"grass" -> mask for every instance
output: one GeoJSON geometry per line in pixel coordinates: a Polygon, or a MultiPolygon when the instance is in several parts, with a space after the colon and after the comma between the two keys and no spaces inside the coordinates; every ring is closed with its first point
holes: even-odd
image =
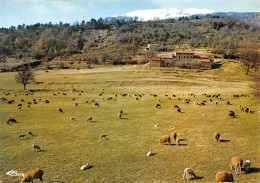
{"type": "Polygon", "coordinates": [[[199,178],[195,182],[214,182],[216,173],[220,171],[231,171],[228,165],[232,156],[241,156],[244,160],[251,159],[253,170],[250,174],[237,175],[232,171],[236,182],[258,182],[260,173],[259,146],[259,114],[249,114],[239,111],[238,105],[246,106],[255,111],[260,110],[259,99],[252,96],[245,98],[232,98],[231,94],[249,93],[250,76],[245,76],[238,63],[225,61],[221,69],[205,71],[170,68],[155,68],[151,69],[141,66],[133,66],[113,67],[79,70],[36,71],[36,81],[45,82],[40,86],[27,85],[28,88],[36,90],[33,95],[25,96],[21,86],[17,85],[14,80],[15,73],[0,73],[0,87],[2,91],[1,97],[15,100],[15,104],[0,103],[1,134],[0,176],[3,182],[20,182],[21,178],[8,176],[4,174],[11,169],[24,173],[34,168],[40,168],[44,170],[43,180],[47,182],[56,181],[81,183],[88,182],[183,182],[182,178],[183,170],[188,167],[193,168],[199,178]],[[173,141],[171,145],[159,145],[159,136],[170,135],[173,131],[169,126],[174,126],[182,145],[178,147],[173,141]],[[16,106],[20,103],[21,98],[27,102],[36,99],[43,99],[37,104],[33,104],[30,109],[24,105],[20,111],[16,106]],[[212,99],[219,102],[217,106],[201,93],[215,94],[220,93],[223,100],[212,99]],[[16,136],[27,132],[31,130],[35,136],[19,140],[16,136]],[[34,153],[31,149],[31,144],[38,144],[45,151],[34,153]],[[3,122],[10,117],[14,117],[19,122],[9,126],[3,122]],[[79,167],[89,161],[93,168],[82,172],[79,167]],[[214,142],[213,135],[216,131],[220,132],[222,142],[214,142]],[[237,113],[237,118],[229,119],[227,114],[230,109],[237,113]],[[198,106],[193,103],[208,100],[207,106],[198,106]],[[97,100],[100,106],[84,103],[93,99],[97,100]],[[151,147],[155,154],[149,158],[145,156],[151,147]],[[177,113],[173,105],[179,105],[184,113],[177,113]],[[100,134],[108,134],[107,140],[99,140],[100,134]],[[123,119],[117,118],[120,109],[124,111],[123,119]],[[67,93],[67,95],[52,96],[59,91],[67,93]],[[182,100],[190,98],[192,102],[185,105],[182,100]],[[93,122],[85,122],[88,116],[93,116],[93,122]],[[159,98],[162,109],[158,109],[154,106],[159,102],[159,98]],[[72,92],[72,87],[85,92],[72,92]],[[161,124],[157,131],[153,126],[157,123],[161,124]],[[135,94],[144,94],[138,101],[135,94]],[[195,93],[197,97],[190,97],[187,93],[195,93]],[[59,113],[56,108],[62,108],[65,113],[59,113]],[[173,99],[167,99],[174,94],[178,96],[173,99]],[[43,103],[47,98],[51,104],[43,103]],[[71,121],[69,117],[75,117],[76,121],[71,121]],[[120,93],[132,96],[122,97],[120,93]],[[116,101],[106,99],[112,96],[116,101]],[[232,105],[225,105],[228,99],[232,105]],[[154,97],[149,94],[158,94],[158,97],[154,97]],[[104,90],[103,96],[98,95],[104,90]],[[79,105],[75,108],[76,101],[79,105]],[[4,95],[9,92],[9,96],[4,95]],[[76,100],[72,101],[75,96],[76,100]]]}

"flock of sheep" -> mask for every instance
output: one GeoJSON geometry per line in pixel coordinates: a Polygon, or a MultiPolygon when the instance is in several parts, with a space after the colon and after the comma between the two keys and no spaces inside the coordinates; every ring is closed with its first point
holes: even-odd
{"type": "MultiPolygon", "coordinates": [[[[242,158],[237,156],[231,159],[230,164],[231,170],[235,169],[236,174],[241,173],[242,166],[244,168],[245,172],[249,173],[250,169],[250,164],[251,166],[250,160],[246,160],[243,164],[242,158]]],[[[25,174],[21,182],[33,182],[33,179],[40,179],[42,182],[43,170],[39,169],[34,169],[25,174]]],[[[171,144],[173,139],[177,145],[180,145],[181,140],[177,138],[177,133],[174,132],[170,135],[164,135],[159,138],[159,143],[162,144],[166,143],[171,144]]],[[[233,182],[234,180],[233,176],[231,172],[223,172],[225,171],[216,173],[216,182],[233,182]]],[[[212,98],[216,97],[215,98],[220,101],[223,101],[219,94],[211,95],[203,94],[210,100],[204,100],[198,103],[194,102],[195,105],[204,106],[209,102],[213,102],[212,98]]],[[[196,179],[197,177],[193,169],[191,168],[185,168],[183,175],[183,179],[186,180],[196,179]]],[[[27,131],[27,134],[19,134],[18,137],[21,141],[26,135],[33,136],[33,133],[31,131],[27,131]]],[[[39,145],[33,143],[32,147],[34,152],[42,151],[39,145]]],[[[3,96],[1,99],[4,103],[12,104],[16,101],[13,100],[9,100],[3,96]]],[[[93,104],[98,107],[100,105],[97,100],[85,101],[86,104],[93,104]]],[[[248,113],[252,113],[252,110],[246,107],[242,107],[240,104],[239,109],[248,113]]],[[[12,118],[8,118],[6,122],[7,125],[11,125],[11,123],[17,123],[16,119],[12,118]]],[[[220,138],[220,132],[216,132],[213,137],[218,143],[220,138]]],[[[86,170],[90,168],[89,162],[86,164],[80,167],[80,170],[86,170]]],[[[236,116],[233,110],[228,112],[228,117],[233,118],[236,116]]],[[[118,114],[118,118],[122,120],[124,113],[121,109],[118,114]]],[[[177,112],[182,113],[181,108],[177,105],[173,105],[177,112]]],[[[28,109],[32,104],[37,104],[37,102],[34,98],[33,102],[27,102],[28,109]]],[[[107,138],[108,134],[101,134],[99,138],[101,140],[107,138]]],[[[145,156],[150,156],[154,155],[151,148],[145,156]]],[[[186,99],[183,101],[185,105],[191,103],[191,99],[186,99]]],[[[232,97],[250,97],[247,95],[243,94],[241,95],[235,95],[232,97]]],[[[94,119],[90,116],[86,118],[86,122],[90,122],[94,119]]],[[[136,100],[138,100],[144,95],[135,94],[136,100]]],[[[24,105],[21,103],[17,105],[18,109],[21,109],[24,105]]],[[[164,95],[171,100],[176,98],[176,96],[169,97],[168,95],[164,95]]],[[[57,108],[58,112],[62,113],[65,111],[61,108],[57,108]]],[[[59,94],[64,95],[68,94],[58,92],[53,94],[55,96],[59,94]]],[[[163,107],[158,103],[155,107],[159,109],[163,107]]],[[[154,126],[156,130],[159,128],[160,124],[155,124],[154,126]]],[[[44,103],[49,105],[50,101],[49,100],[45,100],[44,103]]],[[[157,97],[157,94],[149,94],[153,97],[157,97]]],[[[76,120],[76,117],[70,117],[70,120],[76,120]]],[[[101,96],[104,94],[104,90],[98,95],[101,96]]],[[[120,95],[124,97],[131,95],[125,94],[120,95]]],[[[189,94],[190,97],[197,97],[193,94],[189,94]]],[[[106,100],[117,100],[110,97],[106,100]]],[[[3,93],[8,97],[11,93],[3,93]]],[[[228,100],[225,105],[229,105],[231,104],[228,100]]],[[[79,104],[75,102],[74,106],[78,106],[79,104]]],[[[172,130],[175,130],[175,127],[171,127],[172,130]]],[[[21,102],[25,102],[25,100],[21,99],[21,102]]],[[[75,98],[72,98],[72,101],[75,101],[75,98]]],[[[216,101],[215,104],[218,105],[218,101],[216,101]]],[[[179,97],[177,100],[181,100],[179,97]]],[[[158,102],[161,102],[159,98],[158,102]]],[[[38,102],[41,100],[40,98],[38,102]]],[[[30,94],[25,95],[31,95],[30,94]]],[[[117,97],[117,95],[114,96],[117,97]]]]}

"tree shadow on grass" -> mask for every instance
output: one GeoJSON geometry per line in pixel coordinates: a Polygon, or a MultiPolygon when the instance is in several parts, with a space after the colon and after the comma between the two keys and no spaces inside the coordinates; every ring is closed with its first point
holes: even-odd
{"type": "Polygon", "coordinates": [[[205,177],[196,177],[196,179],[200,180],[204,178],[205,177]]]}
{"type": "Polygon", "coordinates": [[[230,140],[220,140],[220,142],[230,142],[230,140]]]}
{"type": "Polygon", "coordinates": [[[252,167],[251,169],[250,167],[250,171],[246,174],[255,173],[259,173],[260,172],[260,168],[258,168],[252,167]]]}
{"type": "Polygon", "coordinates": [[[188,141],[185,139],[178,139],[181,141],[188,141]]]}
{"type": "Polygon", "coordinates": [[[121,117],[120,119],[127,120],[129,118],[123,117],[125,118],[121,117]]]}

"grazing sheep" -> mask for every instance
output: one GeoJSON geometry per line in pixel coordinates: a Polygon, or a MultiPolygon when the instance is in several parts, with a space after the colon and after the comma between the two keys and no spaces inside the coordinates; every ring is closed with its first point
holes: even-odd
{"type": "Polygon", "coordinates": [[[160,124],[158,123],[159,124],[155,124],[154,127],[155,129],[159,130],[159,128],[160,124]]]}
{"type": "Polygon", "coordinates": [[[5,121],[6,125],[11,125],[9,121],[5,121]]]}
{"type": "Polygon", "coordinates": [[[92,121],[92,117],[90,115],[86,120],[87,122],[92,121]]]}
{"type": "Polygon", "coordinates": [[[194,169],[188,168],[187,168],[184,170],[183,179],[186,180],[196,179],[197,177],[193,170],[194,169]]]}
{"type": "Polygon", "coordinates": [[[179,106],[178,105],[174,105],[174,108],[179,108],[179,106]]]}
{"type": "Polygon", "coordinates": [[[118,114],[118,118],[121,119],[122,117],[122,115],[120,114],[118,114]]]}
{"type": "Polygon", "coordinates": [[[57,110],[62,113],[64,111],[60,108],[57,109],[57,110]]]}
{"type": "Polygon", "coordinates": [[[162,143],[167,142],[170,144],[171,144],[171,139],[169,135],[164,136],[160,137],[159,142],[160,144],[164,144],[162,143]]]}
{"type": "Polygon", "coordinates": [[[98,107],[99,107],[99,104],[97,103],[93,104],[98,107]]]}
{"type": "Polygon", "coordinates": [[[100,140],[102,140],[103,138],[107,139],[105,138],[109,135],[107,134],[103,134],[101,135],[100,136],[100,140]]]}
{"type": "Polygon", "coordinates": [[[81,166],[80,170],[86,170],[90,168],[89,162],[88,161],[86,165],[81,166]]]}
{"type": "Polygon", "coordinates": [[[234,181],[232,173],[223,171],[222,172],[218,172],[216,175],[216,181],[217,183],[228,182],[233,182],[234,181]]]}
{"type": "Polygon", "coordinates": [[[176,139],[176,143],[179,147],[180,143],[180,139],[176,139]]]}
{"type": "Polygon", "coordinates": [[[24,175],[22,180],[21,183],[26,182],[33,182],[33,179],[40,179],[40,181],[43,181],[42,177],[44,173],[43,170],[42,170],[38,168],[33,170],[32,170],[28,172],[25,174],[24,175]]]}
{"type": "Polygon", "coordinates": [[[32,146],[33,148],[34,153],[36,149],[36,152],[39,152],[37,151],[41,152],[42,151],[40,147],[38,146],[40,145],[33,144],[32,146]]]}
{"type": "Polygon", "coordinates": [[[173,126],[169,127],[173,130],[175,130],[175,127],[171,127],[173,126]]]}
{"type": "Polygon", "coordinates": [[[177,133],[173,133],[172,136],[172,137],[176,142],[177,137],[177,133]]]}
{"type": "Polygon", "coordinates": [[[149,149],[149,152],[145,155],[147,156],[151,156],[152,154],[152,149],[149,149]]]}
{"type": "Polygon", "coordinates": [[[10,122],[16,122],[14,123],[18,122],[13,118],[8,118],[9,119],[6,121],[10,122]]]}
{"type": "Polygon", "coordinates": [[[237,157],[232,157],[229,167],[230,165],[232,171],[234,168],[236,172],[237,175],[238,173],[238,168],[239,170],[241,175],[241,170],[243,165],[243,161],[241,157],[235,156],[237,157]]]}
{"type": "Polygon", "coordinates": [[[161,105],[160,104],[156,104],[156,108],[161,108],[161,105]]]}
{"type": "Polygon", "coordinates": [[[181,114],[181,109],[179,108],[178,107],[177,112],[180,112],[181,114]]]}
{"type": "Polygon", "coordinates": [[[71,99],[74,101],[77,99],[73,98],[71,99]]]}
{"type": "Polygon", "coordinates": [[[120,114],[123,114],[123,110],[120,110],[120,114]]]}
{"type": "Polygon", "coordinates": [[[18,137],[19,139],[23,139],[26,135],[23,134],[19,134],[18,137]]]}
{"type": "Polygon", "coordinates": [[[45,104],[50,103],[49,100],[45,100],[45,104]]]}
{"type": "Polygon", "coordinates": [[[75,118],[74,117],[70,117],[70,120],[75,120],[75,118]]]}
{"type": "Polygon", "coordinates": [[[27,131],[27,135],[29,135],[33,136],[32,132],[31,131],[27,131]]]}
{"type": "Polygon", "coordinates": [[[231,104],[228,100],[226,103],[227,105],[231,105],[231,104]]]}
{"type": "Polygon", "coordinates": [[[245,160],[244,169],[247,174],[250,170],[251,163],[250,160],[245,160]]]}
{"type": "Polygon", "coordinates": [[[228,113],[228,117],[233,117],[234,119],[235,115],[234,111],[229,111],[228,113]]]}
{"type": "Polygon", "coordinates": [[[77,107],[78,105],[78,103],[76,103],[73,105],[77,107]]]}
{"type": "Polygon", "coordinates": [[[221,135],[217,132],[215,134],[214,132],[214,137],[218,143],[220,136],[221,135]]]}
{"type": "Polygon", "coordinates": [[[22,107],[22,104],[18,104],[17,107],[22,107]]]}
{"type": "Polygon", "coordinates": [[[218,102],[216,100],[215,104],[218,105],[218,102]]]}

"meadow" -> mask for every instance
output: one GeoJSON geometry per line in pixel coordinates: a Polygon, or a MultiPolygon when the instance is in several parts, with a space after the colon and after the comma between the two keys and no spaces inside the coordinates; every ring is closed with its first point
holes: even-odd
{"type": "Polygon", "coordinates": [[[236,175],[234,169],[232,172],[235,182],[259,182],[260,156],[259,147],[259,115],[255,112],[260,110],[259,99],[251,95],[250,83],[252,84],[250,76],[245,76],[240,64],[232,60],[224,60],[221,68],[212,70],[192,70],[176,68],[150,68],[141,65],[129,66],[120,66],[78,70],[74,69],[61,70],[35,71],[35,80],[43,83],[39,85],[27,85],[28,90],[23,92],[23,86],[15,83],[14,77],[16,72],[0,73],[0,97],[16,101],[12,104],[0,101],[0,140],[0,180],[4,183],[20,182],[22,177],[11,177],[4,173],[13,170],[23,173],[35,168],[41,168],[44,172],[43,178],[44,182],[59,181],[69,183],[104,182],[215,182],[215,174],[220,171],[230,171],[229,162],[233,156],[240,156],[245,160],[250,159],[252,168],[250,172],[236,175]],[[173,139],[171,144],[159,145],[159,137],[171,134],[175,131],[182,142],[178,147],[173,139]],[[184,168],[193,168],[198,178],[191,181],[184,181],[182,177],[184,168]],[[251,114],[240,111],[238,105],[249,107],[254,112],[251,114]],[[30,130],[35,136],[27,136],[23,139],[18,139],[18,134],[25,134],[30,130]],[[38,144],[43,151],[33,153],[32,144],[38,144]],[[204,93],[212,95],[220,93],[221,99],[205,97],[204,93]],[[92,165],[90,169],[83,171],[79,168],[88,162],[92,165]],[[217,143],[213,137],[214,132],[219,132],[221,141],[217,143]],[[250,94],[251,97],[233,98],[234,94],[250,94]],[[18,121],[9,125],[4,122],[9,118],[14,118],[18,121]],[[236,118],[229,118],[227,114],[232,109],[236,114],[236,118]],[[33,102],[34,98],[39,104],[32,104],[28,109],[27,102],[33,102]],[[173,105],[177,105],[181,108],[182,114],[177,112],[173,105]],[[154,156],[145,157],[151,147],[154,156]],[[203,100],[207,101],[205,106],[195,105],[203,100]],[[107,138],[100,139],[100,134],[108,134],[107,138]],[[121,120],[118,116],[120,110],[124,111],[121,120]],[[90,122],[85,121],[90,115],[94,119],[90,122]],[[184,103],[185,98],[192,101],[188,104],[184,103]],[[21,109],[16,108],[19,103],[23,104],[21,109]],[[58,112],[56,108],[62,108],[64,112],[58,112]],[[155,108],[156,104],[160,104],[162,108],[155,108]],[[49,100],[51,103],[45,104],[45,100],[49,100]],[[158,129],[153,126],[159,123],[158,129]],[[227,105],[226,101],[230,101],[231,105],[227,105]],[[94,105],[93,100],[100,105],[94,105]],[[72,116],[76,120],[69,120],[72,116]],[[190,96],[192,92],[196,97],[190,96]],[[31,94],[25,96],[26,92],[31,94]],[[175,130],[170,128],[175,126],[175,130]]]}

